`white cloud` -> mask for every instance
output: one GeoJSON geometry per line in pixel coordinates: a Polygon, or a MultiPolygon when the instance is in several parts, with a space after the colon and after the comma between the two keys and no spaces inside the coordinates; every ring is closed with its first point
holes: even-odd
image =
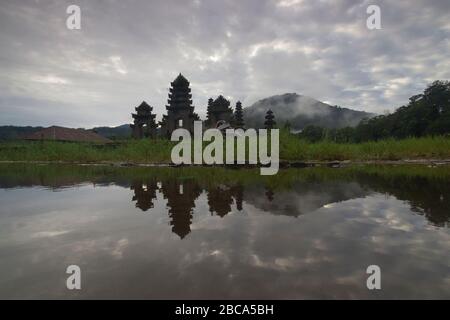
{"type": "Polygon", "coordinates": [[[65,27],[65,3],[31,2],[26,4],[8,3],[0,8],[1,47],[0,52],[0,107],[2,124],[48,125],[57,122],[73,126],[116,125],[129,122],[133,107],[143,100],[149,101],[160,119],[165,110],[169,83],[181,72],[191,81],[194,106],[199,113],[204,113],[207,98],[220,94],[241,100],[245,107],[262,98],[287,92],[295,92],[343,106],[374,112],[394,109],[406,103],[409,97],[420,92],[432,80],[450,78],[449,37],[450,3],[445,0],[426,2],[422,0],[379,2],[382,12],[382,30],[371,31],[366,28],[366,3],[347,0],[326,1],[270,0],[251,0],[243,2],[182,1],[175,4],[164,1],[137,1],[134,6],[122,7],[117,1],[100,4],[92,1],[79,3],[84,13],[81,32],[72,32],[65,27]],[[56,114],[54,107],[58,105],[71,105],[71,112],[56,114]],[[37,113],[56,117],[35,117],[37,113]]]}
{"type": "Polygon", "coordinates": [[[57,76],[51,75],[48,75],[44,76],[37,76],[32,79],[36,82],[47,84],[68,84],[69,82],[69,80],[57,76]]]}

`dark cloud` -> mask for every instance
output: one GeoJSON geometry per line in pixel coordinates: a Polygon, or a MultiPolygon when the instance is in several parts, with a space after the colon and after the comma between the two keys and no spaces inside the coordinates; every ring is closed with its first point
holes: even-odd
{"type": "Polygon", "coordinates": [[[69,30],[65,27],[66,7],[74,1],[4,1],[0,7],[0,54],[0,98],[1,124],[27,124],[46,125],[57,123],[74,126],[113,125],[130,121],[129,112],[143,99],[154,105],[159,116],[164,112],[169,82],[181,71],[192,83],[193,99],[199,113],[204,114],[207,97],[222,93],[234,100],[241,99],[246,106],[261,98],[286,92],[309,95],[326,102],[373,112],[393,109],[407,102],[408,97],[417,93],[434,79],[449,79],[450,19],[450,3],[446,1],[375,1],[381,7],[382,30],[369,31],[366,27],[366,8],[372,1],[253,0],[249,1],[77,1],[82,13],[82,30],[69,30]]]}

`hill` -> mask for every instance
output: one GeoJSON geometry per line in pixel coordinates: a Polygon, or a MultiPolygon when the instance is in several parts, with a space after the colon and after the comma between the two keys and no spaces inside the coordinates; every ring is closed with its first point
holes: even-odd
{"type": "MultiPolygon", "coordinates": [[[[45,128],[40,126],[35,127],[31,126],[15,126],[9,125],[7,126],[0,126],[0,141],[15,140],[21,139],[45,128]]],[[[122,139],[130,137],[131,133],[131,129],[128,123],[120,126],[112,127],[103,126],[91,129],[101,136],[105,138],[112,139],[117,138],[122,139]]]]}
{"type": "Polygon", "coordinates": [[[114,139],[115,138],[123,139],[124,138],[129,138],[131,135],[131,129],[129,124],[124,124],[119,126],[113,127],[101,126],[103,127],[94,127],[93,130],[98,134],[106,138],[114,139]]]}
{"type": "Polygon", "coordinates": [[[9,125],[7,126],[0,126],[0,141],[9,140],[14,140],[21,139],[26,136],[28,135],[36,132],[43,129],[43,127],[21,126],[15,126],[9,125]]]}
{"type": "Polygon", "coordinates": [[[373,117],[374,114],[369,113],[336,106],[332,106],[312,98],[294,93],[287,93],[285,94],[272,96],[258,101],[249,107],[244,109],[244,118],[246,126],[259,128],[263,127],[264,120],[267,110],[271,109],[279,126],[283,126],[288,121],[292,131],[299,131],[309,125],[313,125],[328,128],[340,128],[350,126],[356,126],[362,119],[373,117]]]}

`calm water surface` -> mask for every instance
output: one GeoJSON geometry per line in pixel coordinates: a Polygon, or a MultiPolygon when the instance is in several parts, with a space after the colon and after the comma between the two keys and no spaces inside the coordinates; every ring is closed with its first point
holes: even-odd
{"type": "Polygon", "coordinates": [[[205,174],[174,169],[144,169],[140,170],[47,166],[9,166],[0,167],[0,298],[133,298],[176,299],[190,298],[226,299],[369,298],[450,298],[450,180],[445,170],[437,168],[403,169],[399,172],[385,169],[350,171],[346,169],[307,169],[283,171],[282,177],[262,180],[252,176],[239,178],[239,171],[234,170],[216,175],[210,170],[205,174]],[[370,291],[366,288],[366,267],[372,264],[380,265],[382,273],[382,290],[370,291]],[[66,290],[66,267],[72,264],[80,266],[82,273],[82,290],[66,290]],[[444,170],[443,174],[435,174],[433,170],[444,170]]]}

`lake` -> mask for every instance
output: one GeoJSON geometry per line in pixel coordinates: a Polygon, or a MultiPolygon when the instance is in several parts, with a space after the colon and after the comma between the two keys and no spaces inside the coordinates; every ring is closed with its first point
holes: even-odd
{"type": "Polygon", "coordinates": [[[382,299],[450,298],[450,168],[419,166],[363,166],[343,168],[311,168],[282,170],[274,177],[261,177],[258,170],[242,170],[217,168],[120,168],[101,166],[0,164],[0,299],[52,298],[63,299],[121,298],[133,299],[382,299]],[[66,267],[77,264],[81,270],[81,290],[68,290],[66,286],[66,267]],[[381,270],[381,290],[369,290],[366,285],[368,265],[378,265],[381,270]]]}

